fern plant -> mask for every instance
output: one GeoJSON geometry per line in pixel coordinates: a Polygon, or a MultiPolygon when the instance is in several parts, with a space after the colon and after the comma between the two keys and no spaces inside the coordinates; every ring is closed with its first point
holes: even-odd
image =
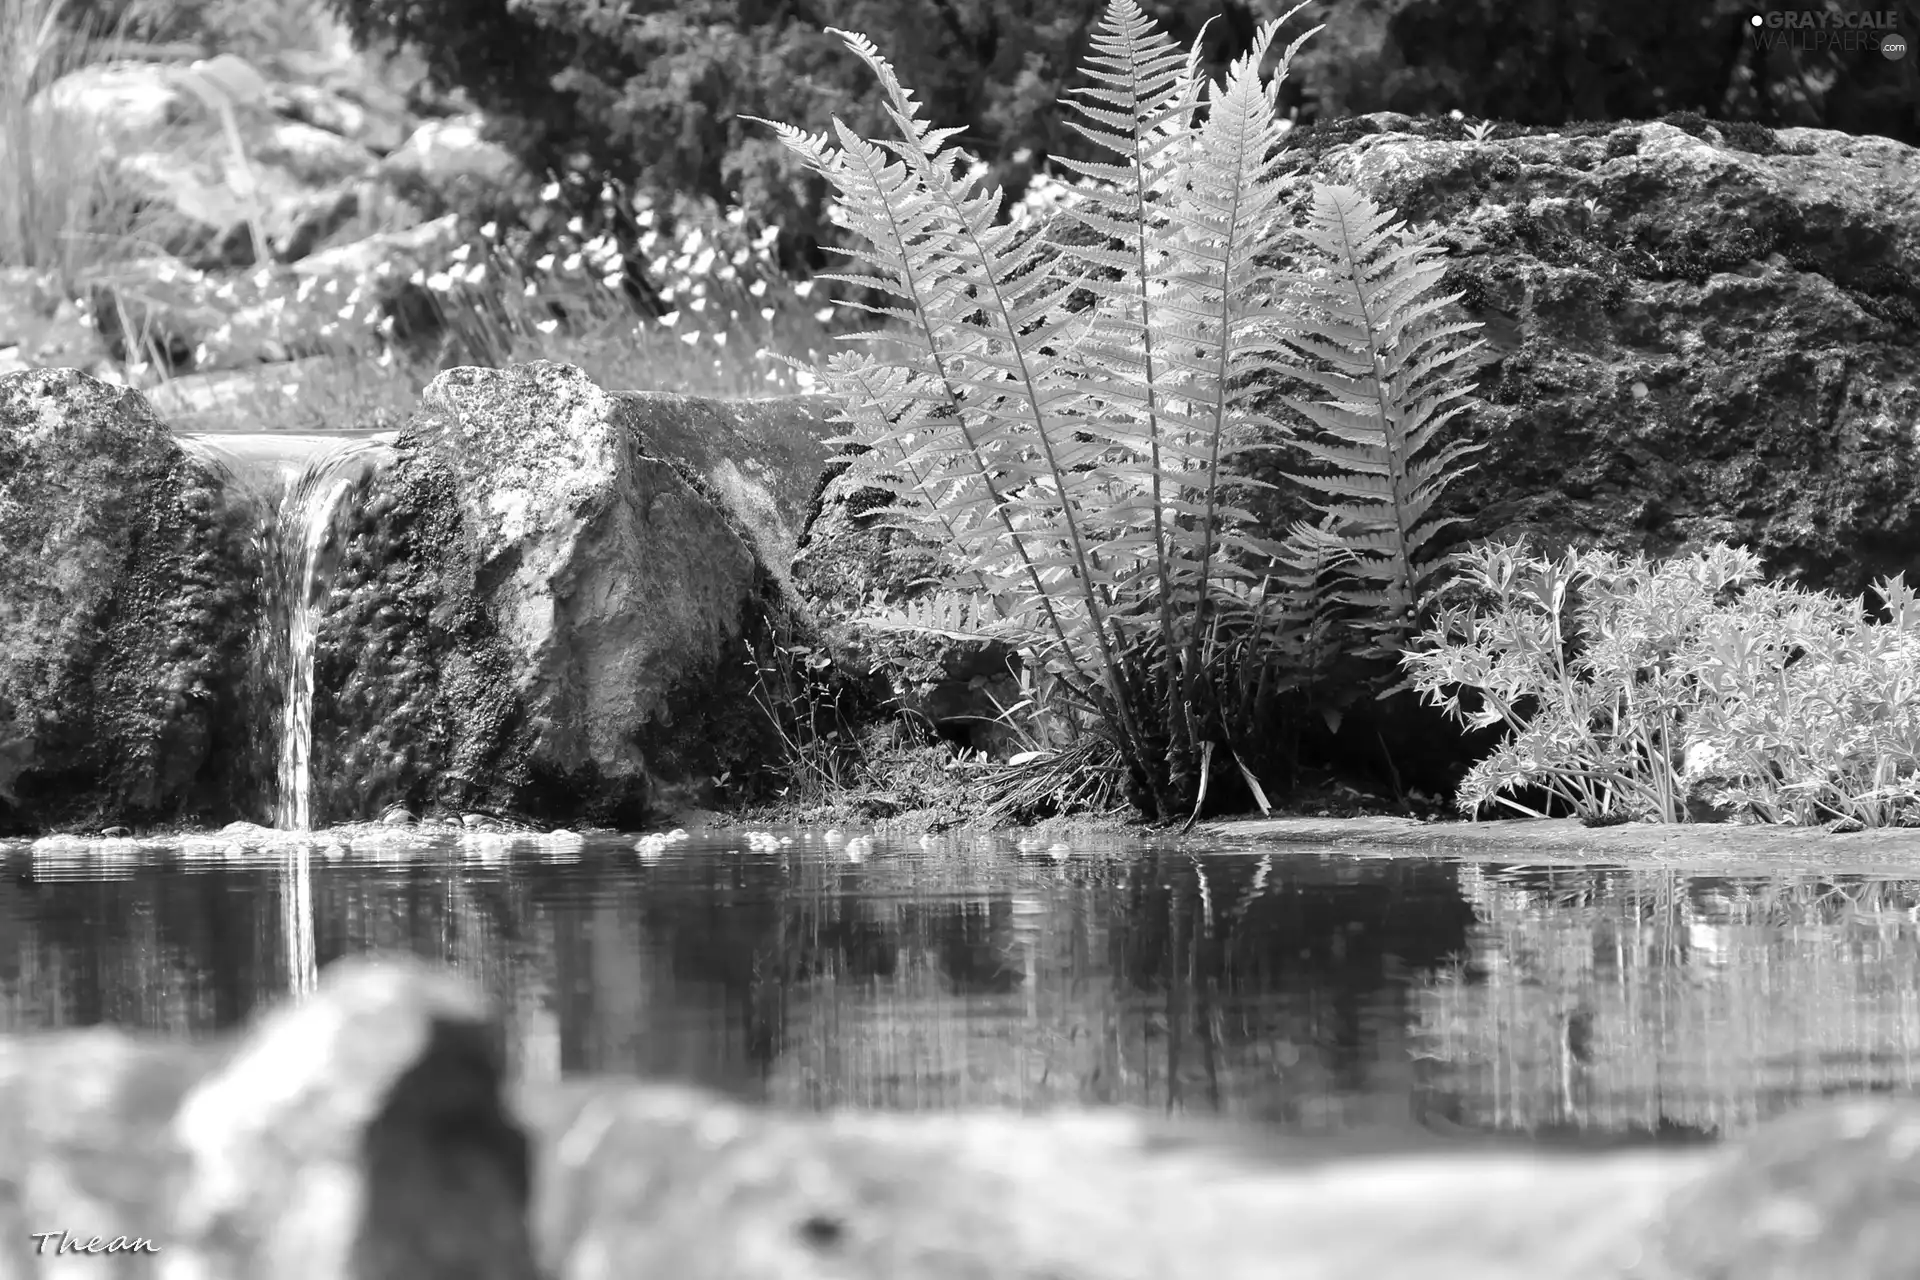
{"type": "MultiPolygon", "coordinates": [[[[1275,606],[1277,552],[1243,504],[1250,485],[1238,459],[1283,434],[1248,374],[1289,364],[1289,343],[1335,363],[1353,343],[1345,312],[1332,300],[1302,312],[1272,264],[1288,233],[1277,90],[1308,31],[1284,50],[1270,82],[1260,72],[1287,15],[1261,26],[1249,51],[1215,84],[1130,0],[1114,0],[1097,26],[1073,125],[1113,159],[1068,163],[1086,179],[1066,215],[1094,234],[1091,246],[1046,233],[1029,237],[997,219],[1004,200],[947,129],[936,129],[865,36],[836,32],[879,79],[897,137],[871,143],[836,121],[831,135],[767,121],[787,147],[836,190],[832,219],[857,234],[851,269],[827,277],[882,300],[866,307],[894,324],[847,338],[870,348],[838,354],[819,372],[843,403],[859,481],[891,491],[900,524],[946,549],[946,583],[984,606],[975,634],[1011,640],[1106,725],[1144,805],[1163,819],[1196,807],[1215,748],[1250,730],[1221,704],[1261,685],[1242,668],[1272,663],[1288,608],[1275,606]]],[[[1369,300],[1388,299],[1359,344],[1384,361],[1421,344],[1406,279],[1426,280],[1407,253],[1387,250],[1349,272],[1369,300]]],[[[1419,505],[1453,455],[1397,471],[1393,496],[1419,505]]],[[[1430,351],[1383,381],[1378,401],[1427,385],[1435,357],[1430,351]]],[[[1394,401],[1383,410],[1390,429],[1426,440],[1432,411],[1394,401]]],[[[1367,557],[1380,549],[1370,511],[1353,535],[1367,557]]]]}

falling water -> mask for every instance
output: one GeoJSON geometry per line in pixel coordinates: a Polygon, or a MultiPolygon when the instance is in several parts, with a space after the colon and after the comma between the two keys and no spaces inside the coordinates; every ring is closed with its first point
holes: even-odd
{"type": "Polygon", "coordinates": [[[277,781],[274,826],[288,830],[306,830],[311,826],[311,762],[315,643],[329,568],[327,552],[342,501],[387,455],[387,440],[377,437],[345,440],[309,458],[299,473],[289,479],[275,519],[267,559],[270,577],[266,625],[285,637],[284,647],[275,644],[276,668],[272,673],[283,693],[277,754],[277,781]]]}

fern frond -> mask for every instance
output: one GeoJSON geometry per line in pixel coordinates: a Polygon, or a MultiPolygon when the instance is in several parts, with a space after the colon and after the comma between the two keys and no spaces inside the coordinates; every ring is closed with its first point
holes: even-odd
{"type": "Polygon", "coordinates": [[[1311,214],[1302,232],[1302,269],[1279,277],[1289,286],[1295,327],[1283,340],[1293,353],[1285,371],[1327,393],[1320,401],[1284,396],[1285,403],[1317,431],[1300,439],[1301,449],[1326,471],[1291,478],[1334,501],[1315,504],[1347,526],[1346,541],[1356,554],[1351,576],[1376,588],[1348,593],[1351,601],[1385,613],[1378,621],[1386,644],[1402,632],[1438,564],[1426,552],[1435,535],[1452,521],[1432,519],[1431,511],[1446,485],[1470,468],[1465,460],[1482,446],[1458,443],[1435,450],[1438,433],[1467,406],[1475,358],[1484,341],[1460,342],[1477,324],[1441,322],[1438,315],[1457,298],[1432,296],[1443,272],[1430,234],[1414,235],[1360,192],[1340,185],[1315,187],[1311,214]]]}

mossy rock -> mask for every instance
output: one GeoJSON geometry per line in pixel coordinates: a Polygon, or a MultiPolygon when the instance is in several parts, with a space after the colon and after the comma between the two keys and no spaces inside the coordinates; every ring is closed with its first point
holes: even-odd
{"type": "Polygon", "coordinates": [[[264,780],[250,773],[254,752],[247,708],[249,644],[259,616],[258,577],[244,509],[227,503],[219,477],[185,455],[138,393],[59,368],[0,376],[0,824],[19,828],[152,822],[200,814],[222,820],[256,813],[264,780]]]}

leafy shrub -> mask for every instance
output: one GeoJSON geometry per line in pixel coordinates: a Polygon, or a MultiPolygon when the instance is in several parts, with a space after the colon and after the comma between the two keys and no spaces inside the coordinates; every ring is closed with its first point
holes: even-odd
{"type": "Polygon", "coordinates": [[[1761,563],[1749,552],[1724,546],[1659,564],[1598,552],[1570,552],[1557,561],[1527,557],[1519,546],[1484,546],[1459,558],[1463,575],[1446,590],[1472,597],[1446,605],[1404,660],[1417,690],[1467,725],[1509,727],[1510,738],[1468,774],[1457,799],[1472,814],[1493,802],[1537,817],[1542,812],[1512,797],[1532,788],[1585,819],[1633,818],[1684,822],[1702,802],[1773,822],[1851,821],[1870,826],[1920,822],[1920,602],[1899,576],[1876,586],[1889,621],[1870,622],[1861,602],[1758,581],[1761,563]]]}
{"type": "MultiPolygon", "coordinates": [[[[920,106],[865,36],[843,38],[879,78],[899,140],[875,145],[837,121],[833,137],[775,124],[779,139],[838,192],[831,216],[863,244],[847,252],[863,269],[825,277],[893,300],[874,309],[895,325],[863,336],[879,354],[841,353],[824,368],[827,386],[844,400],[860,482],[895,493],[900,524],[945,551],[942,586],[973,596],[985,636],[1013,642],[1103,722],[1147,809],[1166,819],[1203,799],[1215,747],[1237,756],[1231,727],[1246,720],[1222,709],[1267,685],[1259,671],[1296,612],[1274,587],[1276,551],[1237,502],[1236,456],[1271,439],[1279,425],[1256,411],[1248,372],[1282,367],[1334,395],[1327,407],[1295,402],[1322,430],[1359,446],[1321,455],[1350,474],[1318,484],[1345,497],[1331,536],[1348,541],[1359,575],[1417,591],[1421,503],[1456,470],[1453,451],[1416,458],[1444,420],[1456,327],[1423,323],[1436,306],[1419,244],[1398,244],[1381,213],[1351,190],[1319,191],[1313,242],[1345,258],[1286,278],[1268,264],[1287,230],[1278,143],[1286,130],[1260,68],[1284,18],[1262,25],[1249,51],[1209,93],[1196,65],[1129,0],[1115,0],[1095,33],[1077,129],[1120,163],[1072,162],[1089,181],[1062,211],[1093,237],[1029,236],[999,218],[1004,196],[985,169],[920,116],[920,106]],[[1407,452],[1383,483],[1374,444],[1407,452]]],[[[1301,42],[1280,55],[1277,84],[1301,42]]]]}

